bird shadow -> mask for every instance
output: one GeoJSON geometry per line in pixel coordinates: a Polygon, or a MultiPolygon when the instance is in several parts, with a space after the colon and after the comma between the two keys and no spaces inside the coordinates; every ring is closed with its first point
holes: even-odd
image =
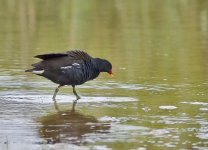
{"type": "Polygon", "coordinates": [[[100,122],[96,119],[96,117],[90,115],[86,115],[75,110],[76,103],[73,103],[72,108],[68,110],[61,110],[55,100],[54,102],[54,106],[56,110],[57,111],[53,114],[49,114],[51,115],[44,116],[39,119],[39,123],[42,125],[39,129],[39,136],[44,139],[47,143],[48,144],[63,143],[69,143],[79,145],[87,144],[87,141],[89,141],[87,136],[83,136],[85,135],[92,134],[96,134],[101,133],[99,134],[106,133],[104,134],[109,133],[110,125],[110,123],[100,122]]]}

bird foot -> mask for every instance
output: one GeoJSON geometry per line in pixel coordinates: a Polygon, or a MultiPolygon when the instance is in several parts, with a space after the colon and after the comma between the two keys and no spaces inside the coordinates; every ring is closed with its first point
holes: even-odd
{"type": "Polygon", "coordinates": [[[82,98],[79,96],[75,97],[78,99],[75,100],[78,100],[82,98]]]}
{"type": "Polygon", "coordinates": [[[76,96],[76,100],[75,100],[72,102],[76,104],[79,99],[81,99],[81,97],[80,96],[76,96]]]}

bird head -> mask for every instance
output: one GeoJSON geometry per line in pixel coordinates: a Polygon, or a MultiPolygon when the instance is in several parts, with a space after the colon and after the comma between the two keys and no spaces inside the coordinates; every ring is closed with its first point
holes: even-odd
{"type": "Polygon", "coordinates": [[[98,68],[100,72],[106,72],[112,77],[113,76],[112,69],[112,65],[109,61],[104,59],[96,58],[95,61],[96,59],[96,63],[98,68]]]}

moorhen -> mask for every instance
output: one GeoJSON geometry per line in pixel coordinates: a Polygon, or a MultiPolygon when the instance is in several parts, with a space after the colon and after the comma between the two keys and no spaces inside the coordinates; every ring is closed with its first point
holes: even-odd
{"type": "Polygon", "coordinates": [[[112,66],[110,62],[104,59],[98,58],[94,58],[85,52],[80,50],[75,50],[71,51],[68,51],[64,53],[56,53],[44,54],[35,56],[35,57],[43,60],[37,63],[31,65],[34,67],[31,69],[26,70],[25,72],[30,72],[34,74],[42,76],[46,78],[59,85],[55,90],[54,94],[53,95],[53,100],[55,100],[56,95],[58,92],[60,87],[67,85],[71,85],[73,88],[73,92],[76,97],[76,101],[81,98],[80,97],[75,90],[75,85],[80,85],[86,82],[87,81],[94,79],[98,76],[100,72],[106,72],[110,74],[112,77],[112,66]]]}

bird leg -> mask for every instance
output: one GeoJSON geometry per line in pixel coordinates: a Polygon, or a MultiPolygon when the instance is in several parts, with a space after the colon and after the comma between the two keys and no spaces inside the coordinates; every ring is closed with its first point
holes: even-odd
{"type": "Polygon", "coordinates": [[[55,100],[55,99],[60,87],[62,86],[60,84],[55,90],[53,96],[53,98],[51,99],[55,100]]]}
{"type": "Polygon", "coordinates": [[[78,100],[81,98],[77,93],[75,89],[75,86],[73,84],[72,88],[73,86],[73,92],[76,97],[76,100],[73,102],[76,103],[77,101],[78,100]]]}

